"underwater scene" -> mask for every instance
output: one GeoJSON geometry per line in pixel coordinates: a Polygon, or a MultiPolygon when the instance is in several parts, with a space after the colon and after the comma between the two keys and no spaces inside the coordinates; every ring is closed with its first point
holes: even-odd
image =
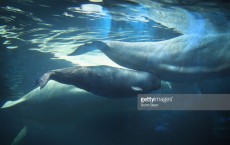
{"type": "MultiPolygon", "coordinates": [[[[230,110],[230,90],[230,3],[226,0],[0,0],[0,116],[0,145],[230,145],[230,110]],[[139,94],[158,95],[176,94],[183,95],[195,95],[206,100],[213,100],[212,95],[226,97],[224,101],[225,107],[219,102],[219,107],[224,109],[165,109],[161,110],[147,109],[139,109],[138,100],[139,94]]],[[[178,107],[193,105],[194,100],[181,103],[178,107]]],[[[207,106],[207,104],[203,104],[201,108],[207,106]]]]}

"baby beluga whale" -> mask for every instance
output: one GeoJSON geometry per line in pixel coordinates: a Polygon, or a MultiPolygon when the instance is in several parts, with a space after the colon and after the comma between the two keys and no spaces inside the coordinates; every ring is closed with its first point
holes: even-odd
{"type": "Polygon", "coordinates": [[[98,49],[100,50],[112,60],[118,64],[122,66],[136,70],[149,72],[157,75],[161,80],[175,82],[195,82],[208,79],[222,78],[223,77],[230,76],[230,35],[227,34],[209,35],[189,34],[191,35],[184,35],[171,39],[162,41],[154,42],[132,42],[110,41],[94,41],[90,43],[79,46],[79,48],[69,55],[80,55],[93,50],[98,49]]]}
{"type": "Polygon", "coordinates": [[[122,97],[134,97],[140,93],[149,93],[160,88],[161,82],[156,76],[150,73],[146,72],[131,70],[106,66],[76,66],[77,67],[72,67],[61,69],[56,70],[52,70],[46,73],[40,77],[37,83],[39,84],[40,88],[43,88],[49,80],[54,80],[60,83],[66,84],[73,85],[79,88],[83,89],[96,95],[107,97],[117,98],[122,97]]]}

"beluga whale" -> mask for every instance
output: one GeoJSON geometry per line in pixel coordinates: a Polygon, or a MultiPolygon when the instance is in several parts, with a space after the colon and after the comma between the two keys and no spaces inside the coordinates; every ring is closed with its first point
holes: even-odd
{"type": "Polygon", "coordinates": [[[190,34],[183,35],[167,40],[160,41],[154,42],[133,42],[111,41],[95,41],[81,45],[75,51],[68,56],[80,55],[93,50],[98,49],[100,50],[107,56],[116,63],[124,67],[136,70],[148,72],[154,74],[164,81],[175,82],[198,82],[198,81],[225,77],[230,76],[230,53],[229,49],[230,45],[230,34],[212,34],[208,35],[190,34]]]}
{"type": "Polygon", "coordinates": [[[150,93],[155,90],[159,89],[161,85],[161,82],[159,78],[151,73],[139,71],[113,67],[107,66],[77,66],[54,70],[49,71],[40,77],[37,82],[41,89],[44,87],[49,80],[53,80],[64,84],[73,85],[77,87],[85,90],[96,95],[107,97],[117,98],[124,97],[134,97],[141,93],[150,93]]]}
{"type": "Polygon", "coordinates": [[[104,97],[95,95],[82,89],[80,89],[72,85],[68,85],[64,84],[51,80],[50,80],[43,89],[37,87],[26,94],[15,100],[10,100],[4,103],[1,108],[13,115],[12,117],[16,118],[24,124],[29,126],[34,124],[49,125],[63,125],[73,124],[75,125],[79,123],[80,124],[93,117],[98,118],[96,117],[104,116],[104,114],[119,113],[132,111],[136,111],[136,97],[131,97],[115,99],[110,97],[104,97]]]}

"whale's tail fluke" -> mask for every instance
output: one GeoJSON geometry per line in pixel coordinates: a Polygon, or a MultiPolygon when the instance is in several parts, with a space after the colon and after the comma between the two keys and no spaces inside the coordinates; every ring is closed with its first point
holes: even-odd
{"type": "Polygon", "coordinates": [[[36,85],[39,85],[40,87],[41,90],[48,82],[51,78],[51,75],[55,73],[56,72],[50,71],[48,72],[43,75],[36,81],[36,85]]]}
{"type": "Polygon", "coordinates": [[[73,52],[67,55],[69,56],[73,56],[85,54],[85,53],[96,50],[98,48],[97,43],[98,42],[100,41],[92,41],[94,42],[84,44],[80,46],[73,52]]]}
{"type": "Polygon", "coordinates": [[[1,108],[8,108],[16,105],[21,103],[25,101],[25,98],[20,98],[20,99],[13,101],[8,101],[4,104],[3,105],[1,108]]]}

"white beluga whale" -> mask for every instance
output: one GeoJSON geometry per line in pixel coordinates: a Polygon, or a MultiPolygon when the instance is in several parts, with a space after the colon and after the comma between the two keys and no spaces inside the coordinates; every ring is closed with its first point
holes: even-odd
{"type": "Polygon", "coordinates": [[[56,122],[75,122],[85,118],[100,115],[104,113],[113,112],[120,112],[136,110],[136,98],[120,98],[118,99],[98,96],[78,88],[72,85],[68,85],[59,83],[55,81],[50,80],[42,90],[38,87],[28,93],[17,100],[12,101],[8,101],[0,108],[5,109],[9,108],[16,109],[22,115],[26,117],[39,122],[39,121],[51,123],[56,122]]]}
{"type": "MultiPolygon", "coordinates": [[[[136,98],[121,98],[117,99],[115,98],[103,97],[95,95],[84,90],[78,88],[72,85],[62,84],[52,80],[50,80],[42,90],[38,87],[34,89],[20,98],[16,100],[8,101],[1,107],[2,111],[6,112],[8,114],[15,120],[19,122],[24,125],[24,126],[12,142],[17,144],[23,141],[26,134],[31,132],[35,129],[44,128],[45,131],[51,129],[52,131],[52,126],[55,126],[55,128],[68,128],[68,126],[72,126],[76,128],[76,129],[81,128],[81,125],[88,122],[96,120],[96,121],[101,120],[109,114],[125,114],[131,111],[137,111],[136,98]]],[[[62,134],[71,134],[67,132],[70,130],[64,130],[62,134]]],[[[90,130],[90,127],[86,129],[90,130]]]]}
{"type": "Polygon", "coordinates": [[[184,35],[171,39],[162,41],[154,42],[133,42],[111,41],[94,41],[91,43],[85,44],[79,47],[72,53],[69,55],[80,55],[93,50],[98,49],[100,50],[112,60],[118,64],[122,66],[136,70],[144,71],[152,73],[158,76],[161,80],[175,82],[195,82],[208,79],[212,79],[225,77],[230,76],[230,53],[229,49],[230,45],[230,35],[227,34],[209,35],[189,34],[191,35],[184,35]]]}

